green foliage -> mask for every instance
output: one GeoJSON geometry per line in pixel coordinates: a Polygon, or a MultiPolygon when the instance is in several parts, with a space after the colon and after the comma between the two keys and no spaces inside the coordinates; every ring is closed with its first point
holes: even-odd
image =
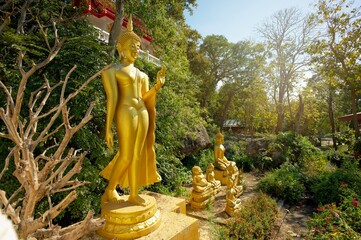
{"type": "Polygon", "coordinates": [[[337,150],[333,149],[328,149],[325,153],[328,161],[330,161],[330,162],[338,167],[341,167],[342,163],[352,161],[354,158],[355,157],[346,150],[343,148],[339,147],[337,150]]]}
{"type": "Polygon", "coordinates": [[[360,194],[356,194],[353,190],[349,189],[345,184],[341,191],[341,195],[342,201],[338,204],[333,203],[331,204],[327,204],[318,208],[316,213],[307,222],[308,227],[310,231],[308,238],[311,239],[361,239],[361,211],[360,200],[361,202],[360,194]]]}
{"type": "Polygon", "coordinates": [[[199,166],[202,170],[206,170],[208,166],[210,163],[214,163],[214,153],[213,149],[207,149],[203,150],[198,153],[194,154],[195,155],[185,157],[182,161],[185,167],[190,170],[194,166],[199,166]]]}
{"type": "Polygon", "coordinates": [[[181,186],[186,183],[189,183],[191,179],[191,172],[184,167],[178,158],[177,158],[165,147],[159,144],[156,145],[157,153],[157,169],[162,178],[162,181],[151,186],[146,189],[166,194],[174,193],[178,195],[182,193],[181,186]]]}
{"type": "Polygon", "coordinates": [[[235,142],[228,148],[227,149],[226,153],[227,159],[234,161],[239,169],[241,169],[245,172],[248,172],[256,168],[254,163],[253,159],[246,155],[244,147],[242,145],[241,141],[237,141],[239,142],[235,142]]]}
{"type": "Polygon", "coordinates": [[[266,176],[261,179],[257,186],[258,189],[270,195],[284,200],[289,203],[295,203],[299,201],[305,192],[306,189],[304,184],[305,180],[305,177],[301,171],[301,169],[295,165],[287,164],[287,163],[282,165],[280,169],[277,169],[266,174],[266,176]]]}
{"type": "Polygon", "coordinates": [[[316,147],[305,137],[289,132],[278,134],[274,143],[269,150],[270,152],[275,151],[280,151],[280,160],[277,162],[288,162],[300,166],[309,175],[314,175],[318,173],[323,171],[326,167],[327,163],[326,159],[322,151],[316,147]]]}
{"type": "Polygon", "coordinates": [[[361,173],[358,166],[358,162],[351,162],[347,161],[342,164],[341,168],[337,168],[337,169],[331,172],[326,172],[317,176],[311,179],[310,183],[310,187],[314,197],[314,201],[318,204],[340,203],[341,199],[342,186],[346,185],[357,194],[361,195],[361,173]]]}
{"type": "Polygon", "coordinates": [[[226,226],[220,233],[224,234],[217,236],[219,240],[220,239],[268,239],[271,234],[277,214],[277,206],[275,201],[264,193],[261,193],[257,195],[252,197],[244,203],[241,209],[232,217],[227,220],[226,226]]]}

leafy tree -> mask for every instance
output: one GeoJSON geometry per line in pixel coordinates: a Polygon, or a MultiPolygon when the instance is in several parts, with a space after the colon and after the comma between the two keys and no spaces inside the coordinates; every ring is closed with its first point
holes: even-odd
{"type": "Polygon", "coordinates": [[[276,13],[258,29],[259,33],[263,36],[266,41],[268,51],[271,53],[271,60],[269,66],[269,73],[266,80],[270,88],[272,97],[275,103],[277,111],[277,121],[276,132],[283,131],[284,125],[286,98],[290,98],[296,82],[300,76],[300,72],[305,65],[306,64],[304,51],[310,42],[310,25],[306,25],[306,20],[296,8],[291,8],[279,11],[276,13]]]}
{"type": "Polygon", "coordinates": [[[222,82],[225,83],[233,80],[233,79],[237,66],[236,62],[234,58],[234,54],[236,49],[235,45],[229,42],[224,36],[218,35],[212,35],[206,37],[203,41],[199,48],[199,53],[203,56],[203,63],[201,62],[204,68],[199,68],[198,71],[193,73],[200,77],[201,81],[198,87],[202,90],[199,96],[200,105],[204,108],[209,107],[211,101],[215,94],[217,85],[222,82]]]}
{"type": "MultiPolygon", "coordinates": [[[[237,65],[233,73],[220,88],[218,93],[219,103],[217,114],[213,114],[213,118],[217,121],[220,126],[223,126],[224,121],[230,117],[232,118],[236,117],[239,119],[246,119],[250,130],[252,131],[254,126],[254,118],[251,116],[259,109],[255,108],[252,110],[247,108],[253,112],[245,111],[243,116],[238,113],[241,106],[234,103],[238,103],[247,97],[253,97],[252,94],[257,92],[248,92],[248,95],[244,95],[243,91],[255,90],[254,87],[257,81],[261,81],[262,68],[265,61],[264,50],[262,45],[253,43],[249,41],[241,41],[234,45],[232,60],[237,65]]],[[[261,88],[259,93],[262,94],[262,90],[265,88],[261,88]]],[[[255,107],[256,103],[251,105],[255,107]]],[[[242,107],[248,107],[243,105],[242,105],[242,107]]],[[[253,102],[251,101],[247,103],[253,102]]]]}
{"type": "Polygon", "coordinates": [[[360,44],[361,24],[360,11],[359,7],[353,7],[352,2],[344,0],[319,0],[316,6],[317,12],[312,15],[310,20],[324,27],[325,31],[320,32],[320,39],[314,43],[310,49],[313,60],[319,67],[321,72],[328,76],[340,81],[341,87],[347,89],[350,93],[351,108],[353,116],[353,122],[356,137],[359,136],[359,129],[356,118],[358,95],[361,88],[360,54],[361,48],[360,44]]]}

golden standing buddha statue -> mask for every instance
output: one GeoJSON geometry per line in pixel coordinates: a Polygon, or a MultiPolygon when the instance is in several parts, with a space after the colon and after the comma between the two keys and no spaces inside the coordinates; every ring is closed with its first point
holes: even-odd
{"type": "Polygon", "coordinates": [[[106,133],[106,142],[108,147],[113,151],[113,143],[112,122],[115,117],[118,140],[118,151],[114,158],[100,174],[109,181],[108,185],[102,197],[102,202],[116,202],[122,200],[115,189],[118,184],[124,188],[129,187],[130,193],[127,201],[137,205],[147,205],[147,202],[139,196],[138,191],[140,187],[152,184],[161,180],[161,178],[156,170],[156,163],[154,147],[155,115],[155,99],[157,91],[162,87],[165,81],[165,68],[163,67],[157,74],[157,81],[154,87],[149,90],[149,85],[148,76],[135,67],[134,63],[139,54],[141,39],[133,32],[132,21],[130,16],[126,31],[119,36],[117,46],[121,62],[106,70],[102,74],[102,82],[104,86],[107,98],[106,133]]]}

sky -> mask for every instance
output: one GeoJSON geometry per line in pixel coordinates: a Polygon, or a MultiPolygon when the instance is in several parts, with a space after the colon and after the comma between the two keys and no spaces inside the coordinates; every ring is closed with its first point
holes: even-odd
{"type": "Polygon", "coordinates": [[[186,22],[191,28],[196,30],[204,37],[214,34],[215,35],[223,35],[231,42],[235,43],[242,40],[246,40],[250,39],[256,41],[261,37],[256,31],[256,28],[278,11],[286,8],[295,7],[299,8],[303,13],[310,12],[313,10],[312,4],[317,3],[317,0],[197,0],[197,7],[193,9],[193,14],[191,15],[186,10],[186,22]]]}

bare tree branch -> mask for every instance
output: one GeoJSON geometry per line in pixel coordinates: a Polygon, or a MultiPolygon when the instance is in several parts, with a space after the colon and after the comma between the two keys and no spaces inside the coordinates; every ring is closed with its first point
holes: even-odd
{"type": "Polygon", "coordinates": [[[0,190],[0,200],[2,201],[3,205],[8,206],[5,212],[12,220],[15,224],[19,224],[21,220],[20,219],[19,215],[17,214],[16,213],[15,209],[10,205],[9,204],[8,199],[6,197],[6,192],[2,190],[0,190]]]}
{"type": "Polygon", "coordinates": [[[10,159],[13,155],[14,151],[15,148],[12,148],[6,158],[5,161],[4,167],[0,174],[0,180],[1,180],[5,172],[6,171],[8,170],[8,166],[9,166],[10,159]]]}
{"type": "Polygon", "coordinates": [[[23,235],[26,236],[30,233],[34,232],[38,229],[46,226],[49,220],[54,218],[59,215],[59,213],[63,211],[68,205],[76,199],[77,195],[76,191],[71,191],[62,201],[52,208],[48,210],[38,218],[33,221],[31,225],[28,225],[26,231],[23,235]]]}
{"type": "MultiPolygon", "coordinates": [[[[7,96],[8,101],[8,105],[12,111],[14,108],[14,102],[10,92],[7,88],[3,83],[4,82],[0,81],[0,86],[4,89],[5,93],[7,96]]],[[[7,113],[8,115],[8,112],[7,113]]]]}

